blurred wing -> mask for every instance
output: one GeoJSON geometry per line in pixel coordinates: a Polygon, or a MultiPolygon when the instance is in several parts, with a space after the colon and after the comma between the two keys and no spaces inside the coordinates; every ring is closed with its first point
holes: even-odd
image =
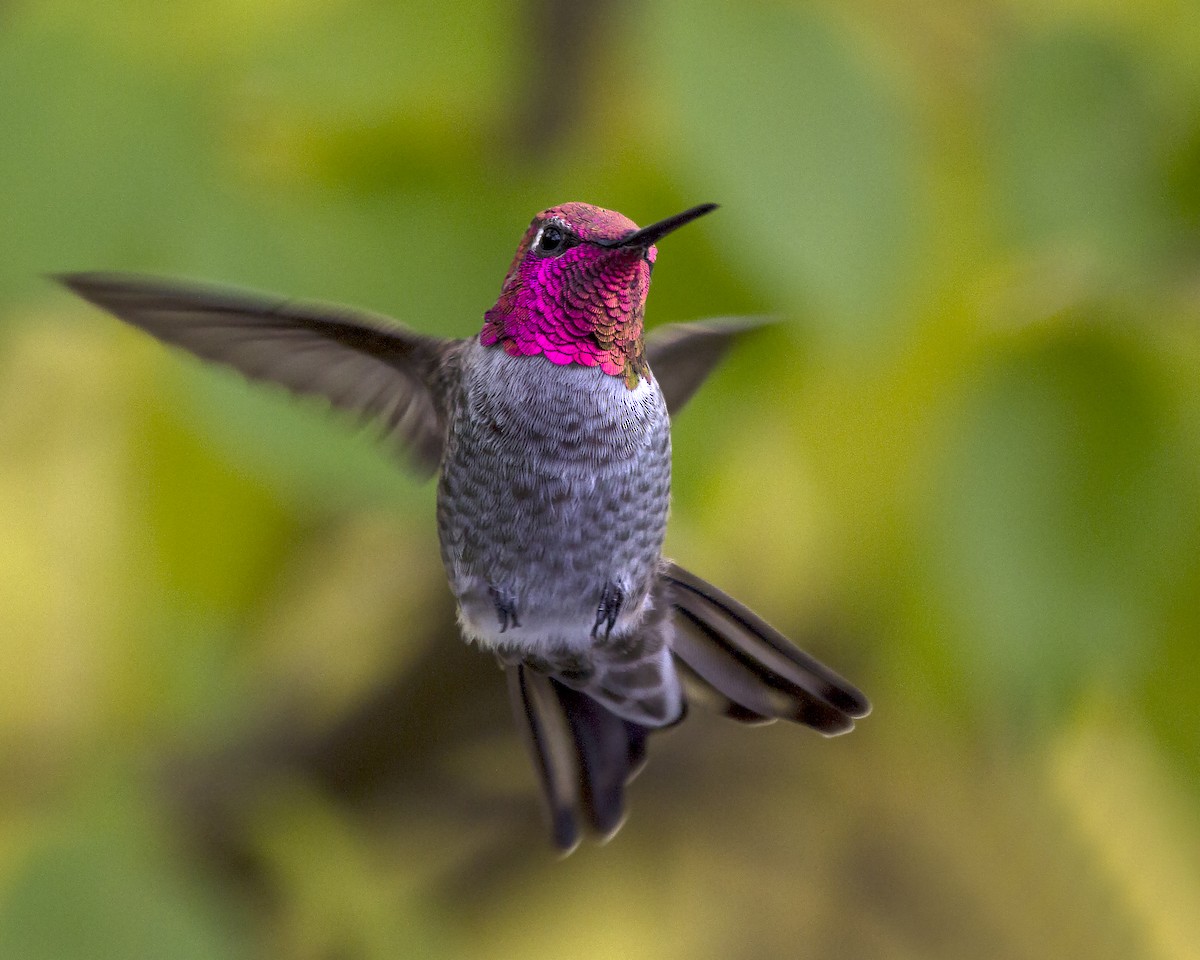
{"type": "Polygon", "coordinates": [[[692,323],[669,325],[657,328],[647,337],[646,357],[653,375],[657,379],[665,397],[668,411],[673,415],[683,407],[739,337],[772,324],[773,320],[760,317],[737,317],[715,319],[692,323]]]}
{"type": "Polygon", "coordinates": [[[81,297],[163,341],[184,348],[203,359],[230,366],[251,379],[275,382],[297,393],[323,396],[333,405],[381,425],[386,436],[403,448],[416,471],[426,476],[436,470],[444,446],[447,399],[457,376],[457,357],[465,341],[451,341],[415,334],[380,317],[341,308],[300,304],[247,293],[120,274],[75,273],[54,278],[81,297]]]}
{"type": "Polygon", "coordinates": [[[700,578],[669,562],[661,574],[675,613],[676,630],[671,647],[689,679],[698,679],[722,700],[727,715],[746,722],[761,722],[779,718],[809,726],[828,736],[846,732],[854,727],[854,720],[868,715],[871,706],[864,695],[838,674],[794,646],[788,639],[749,609],[700,578]]]}

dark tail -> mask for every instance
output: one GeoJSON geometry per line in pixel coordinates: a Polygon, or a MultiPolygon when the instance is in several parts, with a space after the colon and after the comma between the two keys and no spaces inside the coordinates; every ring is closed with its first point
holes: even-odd
{"type": "Polygon", "coordinates": [[[647,728],[617,716],[586,695],[519,664],[505,668],[515,716],[538,774],[549,809],[554,844],[565,853],[571,852],[581,839],[581,817],[589,829],[606,839],[617,831],[624,819],[624,789],[644,764],[647,728]]]}
{"type": "MultiPolygon", "coordinates": [[[[808,726],[829,737],[848,731],[871,710],[868,700],[857,688],[798,648],[753,612],[703,580],[672,563],[665,563],[655,593],[655,603],[670,605],[673,619],[671,645],[675,666],[693,693],[711,701],[727,716],[748,724],[784,719],[808,726]]],[[[648,727],[621,718],[587,695],[520,664],[506,667],[510,697],[549,808],[554,844],[567,853],[579,843],[584,826],[606,839],[616,832],[624,818],[624,789],[644,764],[648,727]]]]}
{"type": "Polygon", "coordinates": [[[864,694],[840,676],[793,645],[789,640],[746,607],[698,577],[671,562],[666,564],[661,576],[675,613],[672,650],[684,676],[710,695],[726,715],[743,722],[758,723],[784,719],[808,726],[830,737],[853,729],[855,719],[868,715],[871,706],[864,694]]]}

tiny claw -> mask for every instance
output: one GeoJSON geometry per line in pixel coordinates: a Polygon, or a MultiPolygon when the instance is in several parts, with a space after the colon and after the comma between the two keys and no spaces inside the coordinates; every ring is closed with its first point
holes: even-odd
{"type": "Polygon", "coordinates": [[[591,637],[596,638],[601,626],[604,626],[604,639],[609,639],[625,598],[624,593],[621,588],[612,582],[608,582],[603,589],[597,609],[596,619],[591,632],[591,637]]]}
{"type": "Polygon", "coordinates": [[[500,633],[505,633],[510,626],[517,627],[521,626],[518,616],[515,599],[510,595],[502,594],[496,587],[489,587],[489,593],[493,601],[496,610],[500,628],[500,633]]]}

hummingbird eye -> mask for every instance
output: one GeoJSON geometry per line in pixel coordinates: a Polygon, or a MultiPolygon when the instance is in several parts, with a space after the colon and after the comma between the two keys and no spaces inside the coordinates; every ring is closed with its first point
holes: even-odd
{"type": "Polygon", "coordinates": [[[563,228],[553,223],[549,223],[542,227],[538,233],[533,246],[534,252],[542,256],[557,256],[570,247],[575,245],[573,237],[563,228]]]}

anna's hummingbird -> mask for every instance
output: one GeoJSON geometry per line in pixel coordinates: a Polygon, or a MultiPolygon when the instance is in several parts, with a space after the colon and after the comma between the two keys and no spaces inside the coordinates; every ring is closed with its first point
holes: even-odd
{"type": "Polygon", "coordinates": [[[581,817],[600,836],[612,835],[623,818],[624,787],[643,762],[647,732],[677,723],[687,710],[684,684],[744,723],[788,719],[832,735],[848,731],[870,706],[859,690],[799,650],[749,609],[661,556],[671,488],[669,416],[680,409],[738,336],[759,323],[723,320],[666,327],[643,339],[643,313],[659,239],[716,207],[706,203],[642,229],[619,213],[578,202],[539,212],[526,232],[479,336],[459,341],[415,334],[380,316],[131,276],[83,273],[58,278],[78,295],[169,343],[297,392],[318,395],[379,425],[424,475],[440,469],[437,511],[442,556],[464,637],[494,652],[507,672],[511,698],[550,808],[554,843],[567,851],[579,841],[581,817]]]}

